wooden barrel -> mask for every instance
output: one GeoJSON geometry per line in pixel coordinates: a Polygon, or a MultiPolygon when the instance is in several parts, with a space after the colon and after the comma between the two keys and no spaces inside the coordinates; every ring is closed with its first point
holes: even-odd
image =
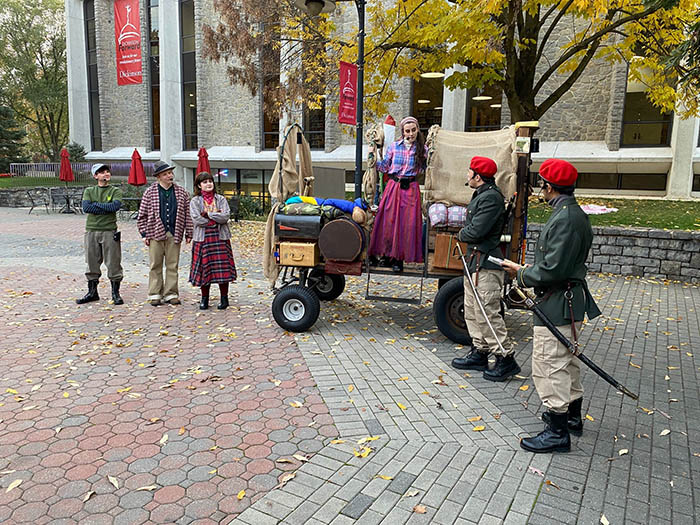
{"type": "Polygon", "coordinates": [[[358,224],[351,220],[345,217],[329,221],[321,230],[318,243],[321,253],[325,259],[348,262],[352,262],[359,258],[364,246],[364,231],[358,224]]]}

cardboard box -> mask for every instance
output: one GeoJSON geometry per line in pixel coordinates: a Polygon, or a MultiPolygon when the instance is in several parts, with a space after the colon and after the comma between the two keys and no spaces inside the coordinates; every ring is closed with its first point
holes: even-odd
{"type": "Polygon", "coordinates": [[[285,266],[308,267],[316,266],[320,261],[320,253],[317,243],[291,242],[281,242],[279,246],[280,264],[285,266]]]}
{"type": "Polygon", "coordinates": [[[467,243],[458,242],[456,236],[448,233],[437,233],[435,240],[435,248],[433,260],[433,267],[438,268],[443,268],[457,270],[463,270],[463,265],[459,255],[458,244],[460,245],[464,254],[467,254],[467,243]]]}

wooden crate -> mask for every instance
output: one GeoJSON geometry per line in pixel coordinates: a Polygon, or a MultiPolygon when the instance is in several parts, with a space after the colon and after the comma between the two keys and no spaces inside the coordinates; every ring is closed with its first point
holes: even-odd
{"type": "Polygon", "coordinates": [[[279,246],[280,264],[285,266],[312,267],[320,263],[320,253],[317,243],[291,242],[281,242],[279,246]]]}

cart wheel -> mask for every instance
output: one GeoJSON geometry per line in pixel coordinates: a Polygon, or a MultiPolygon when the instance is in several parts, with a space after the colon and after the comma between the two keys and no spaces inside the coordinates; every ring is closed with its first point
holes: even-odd
{"type": "Polygon", "coordinates": [[[472,339],[468,332],[464,318],[464,298],[463,277],[455,277],[440,287],[435,297],[434,302],[433,311],[435,322],[441,333],[454,342],[465,345],[472,345],[472,339]]]}
{"type": "Polygon", "coordinates": [[[345,286],[345,276],[337,274],[328,274],[320,270],[312,270],[308,278],[311,290],[317,295],[320,300],[325,301],[333,300],[340,296],[344,290],[345,286]]]}
{"type": "Polygon", "coordinates": [[[279,326],[286,330],[294,332],[304,332],[313,326],[319,316],[320,310],[320,304],[319,299],[309,288],[298,285],[288,285],[277,293],[272,303],[272,313],[275,320],[279,326]]]}

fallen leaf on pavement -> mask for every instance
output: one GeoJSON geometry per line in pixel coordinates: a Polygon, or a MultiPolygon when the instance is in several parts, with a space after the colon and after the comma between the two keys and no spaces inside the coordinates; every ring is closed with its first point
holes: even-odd
{"type": "Polygon", "coordinates": [[[532,466],[529,466],[528,470],[533,473],[538,475],[544,477],[544,472],[532,466]]]}
{"type": "Polygon", "coordinates": [[[111,484],[117,489],[119,488],[119,483],[117,478],[113,476],[108,476],[108,479],[111,484]]]}
{"type": "Polygon", "coordinates": [[[473,427],[472,431],[477,432],[483,431],[485,428],[485,426],[481,425],[479,426],[477,426],[473,427]]]}
{"type": "Polygon", "coordinates": [[[150,491],[154,490],[158,488],[157,485],[148,485],[150,486],[145,486],[134,489],[137,491],[150,491]]]}
{"type": "Polygon", "coordinates": [[[413,512],[420,514],[425,514],[427,510],[425,506],[423,505],[415,505],[413,508],[413,512]]]}
{"type": "Polygon", "coordinates": [[[245,495],[245,490],[241,490],[237,495],[237,499],[240,500],[242,500],[245,495]]]}
{"type": "Polygon", "coordinates": [[[665,429],[661,431],[659,435],[662,436],[668,435],[671,431],[669,429],[665,429]]]}
{"type": "Polygon", "coordinates": [[[403,410],[407,410],[407,407],[402,404],[397,402],[397,406],[401,409],[403,410]]]}
{"type": "Polygon", "coordinates": [[[165,432],[159,441],[159,444],[163,445],[164,444],[168,441],[168,434],[166,433],[165,432]]]}
{"type": "Polygon", "coordinates": [[[290,405],[291,406],[295,408],[300,408],[304,405],[301,402],[297,401],[293,401],[289,403],[290,405]]]}
{"type": "Polygon", "coordinates": [[[629,453],[628,449],[621,449],[618,453],[619,456],[625,455],[629,453]]]}
{"type": "Polygon", "coordinates": [[[527,391],[529,389],[529,385],[521,385],[523,386],[519,387],[519,390],[523,391],[527,391]]]}
{"type": "Polygon", "coordinates": [[[392,480],[393,478],[392,476],[380,475],[375,476],[377,477],[386,480],[392,480]]]}
{"type": "Polygon", "coordinates": [[[479,421],[483,418],[480,416],[477,416],[468,418],[469,423],[470,422],[474,422],[479,421]]]}
{"type": "Polygon", "coordinates": [[[588,414],[586,414],[585,418],[590,421],[595,421],[595,419],[591,416],[588,414]]]}
{"type": "Polygon", "coordinates": [[[545,484],[551,486],[556,487],[554,488],[560,489],[560,487],[555,483],[550,480],[545,480],[545,484]]]}
{"type": "Polygon", "coordinates": [[[610,525],[610,523],[609,521],[604,514],[603,514],[600,519],[600,524],[603,525],[610,525]]]}
{"type": "Polygon", "coordinates": [[[10,483],[10,484],[6,490],[6,494],[7,493],[16,488],[24,481],[21,479],[17,479],[10,483]]]}
{"type": "Polygon", "coordinates": [[[94,491],[90,491],[84,496],[82,501],[85,502],[89,500],[95,493],[94,491]]]}

